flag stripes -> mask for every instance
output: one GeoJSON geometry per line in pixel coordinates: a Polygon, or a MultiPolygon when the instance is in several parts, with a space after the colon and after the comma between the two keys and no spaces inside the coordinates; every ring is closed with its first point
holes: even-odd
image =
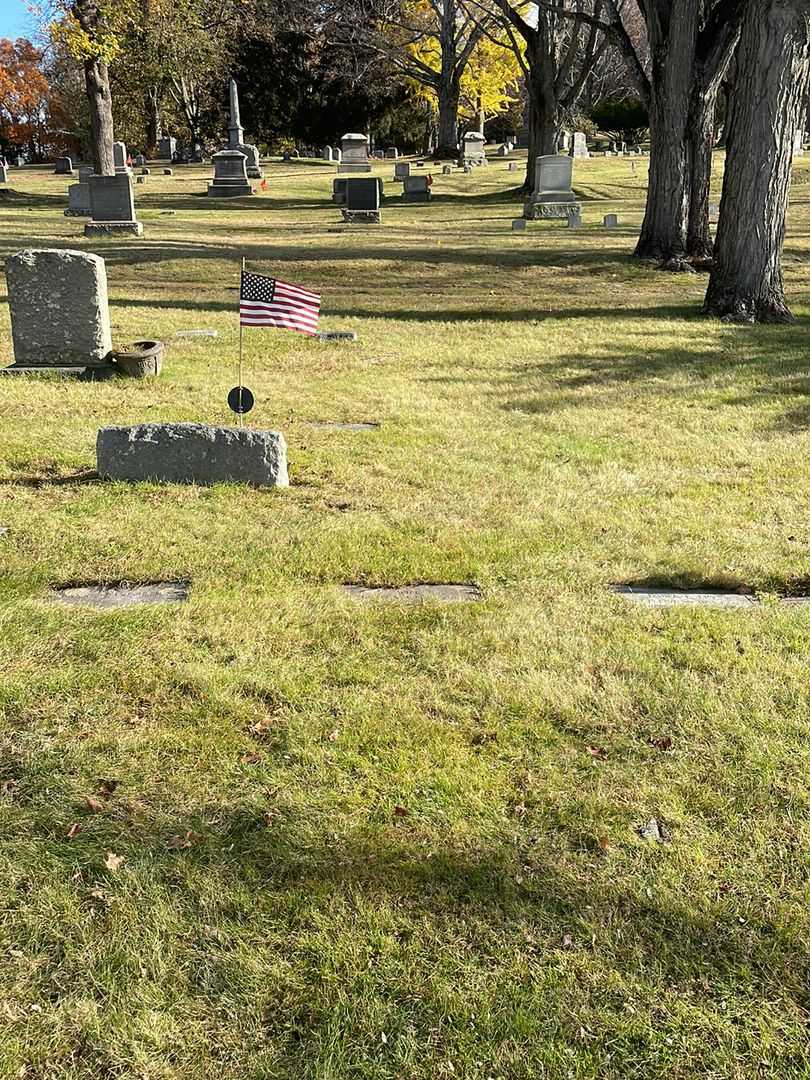
{"type": "Polygon", "coordinates": [[[243,271],[240,292],[240,323],[244,326],[273,327],[292,330],[312,335],[317,333],[320,305],[320,294],[296,285],[263,275],[243,271]]]}

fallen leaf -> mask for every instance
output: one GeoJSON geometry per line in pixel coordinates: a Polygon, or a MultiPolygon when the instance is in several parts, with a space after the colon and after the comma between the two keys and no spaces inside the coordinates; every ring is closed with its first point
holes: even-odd
{"type": "Polygon", "coordinates": [[[88,810],[94,813],[102,812],[105,808],[104,804],[99,800],[91,796],[85,796],[84,799],[85,804],[88,810]]]}
{"type": "Polygon", "coordinates": [[[256,737],[261,738],[267,735],[274,726],[273,718],[265,717],[249,727],[249,733],[256,737]]]}
{"type": "Polygon", "coordinates": [[[672,750],[674,746],[674,739],[670,736],[664,736],[659,738],[653,738],[649,741],[653,747],[664,752],[672,750]]]}
{"type": "Polygon", "coordinates": [[[471,739],[471,746],[483,746],[490,742],[496,742],[498,737],[496,732],[478,732],[471,739]]]}
{"type": "Polygon", "coordinates": [[[597,845],[599,849],[602,853],[607,853],[610,847],[610,843],[609,838],[603,835],[597,838],[597,845]]]}
{"type": "Polygon", "coordinates": [[[81,825],[78,823],[73,823],[67,833],[67,838],[72,840],[81,830],[81,825]]]}
{"type": "Polygon", "coordinates": [[[3,781],[0,785],[0,796],[8,798],[12,798],[18,787],[18,781],[12,779],[3,781]]]}
{"type": "Polygon", "coordinates": [[[98,885],[87,891],[87,896],[91,899],[103,902],[107,902],[107,896],[104,890],[98,885]]]}
{"type": "Polygon", "coordinates": [[[98,794],[103,798],[110,798],[114,793],[119,785],[118,779],[101,778],[97,780],[98,794]]]}
{"type": "Polygon", "coordinates": [[[592,745],[587,745],[586,748],[587,752],[593,757],[599,759],[604,759],[608,757],[608,752],[605,748],[592,745]]]}
{"type": "Polygon", "coordinates": [[[111,871],[117,871],[126,860],[126,856],[119,855],[112,852],[108,851],[105,860],[105,867],[111,871]]]}
{"type": "Polygon", "coordinates": [[[241,764],[252,765],[260,763],[262,759],[260,753],[253,751],[244,754],[241,759],[241,764]]]}
{"type": "Polygon", "coordinates": [[[400,818],[409,817],[410,811],[406,807],[399,805],[394,806],[394,816],[400,818]]]}
{"type": "Polygon", "coordinates": [[[569,948],[573,947],[573,939],[571,933],[564,933],[562,941],[562,946],[565,948],[569,948]]]}
{"type": "Polygon", "coordinates": [[[188,830],[185,834],[178,834],[170,838],[167,843],[168,850],[178,850],[187,849],[201,842],[203,838],[202,835],[197,833],[192,830],[188,830]]]}
{"type": "Polygon", "coordinates": [[[338,729],[334,729],[327,737],[329,741],[333,743],[337,741],[340,736],[340,732],[338,729]]]}

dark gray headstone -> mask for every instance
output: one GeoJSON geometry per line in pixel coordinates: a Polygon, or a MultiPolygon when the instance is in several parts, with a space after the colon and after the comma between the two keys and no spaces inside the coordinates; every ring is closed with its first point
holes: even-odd
{"type": "Polygon", "coordinates": [[[136,221],[132,180],[129,171],[123,171],[111,176],[91,176],[88,180],[92,221],[85,226],[85,236],[93,236],[111,234],[142,235],[143,226],[136,221]]]}
{"type": "Polygon", "coordinates": [[[358,178],[347,178],[346,199],[346,208],[350,211],[378,211],[380,207],[380,185],[377,178],[358,178]]]}
{"type": "Polygon", "coordinates": [[[222,198],[248,196],[253,194],[247,175],[247,157],[239,150],[223,150],[213,155],[212,162],[214,169],[213,179],[207,190],[208,196],[222,198]]]}

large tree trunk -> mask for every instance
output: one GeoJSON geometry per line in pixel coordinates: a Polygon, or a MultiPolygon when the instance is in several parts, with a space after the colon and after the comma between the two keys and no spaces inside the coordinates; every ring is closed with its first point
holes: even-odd
{"type": "Polygon", "coordinates": [[[458,118],[460,91],[458,82],[453,72],[446,72],[443,69],[437,89],[439,118],[438,127],[438,145],[435,152],[437,157],[456,157],[458,153],[458,118]]]}
{"type": "Polygon", "coordinates": [[[115,175],[113,151],[113,121],[109,78],[107,64],[95,58],[86,58],[84,64],[86,94],[89,102],[91,126],[92,147],[94,170],[97,175],[115,175]]]}
{"type": "Polygon", "coordinates": [[[539,156],[557,153],[557,141],[560,128],[559,111],[552,67],[543,53],[540,40],[536,39],[531,45],[527,46],[526,57],[528,68],[526,87],[529,106],[529,120],[527,170],[523,189],[529,193],[533,188],[535,177],[535,159],[539,156]]]}
{"type": "Polygon", "coordinates": [[[701,80],[695,80],[690,103],[687,136],[687,159],[689,167],[688,188],[688,214],[686,248],[689,258],[707,258],[712,255],[713,247],[709,225],[709,206],[717,90],[711,87],[707,88],[701,80]]]}
{"type": "Polygon", "coordinates": [[[647,203],[640,237],[635,252],[638,257],[666,260],[685,255],[689,189],[686,129],[697,33],[699,6],[698,0],[673,0],[666,21],[658,17],[648,20],[652,66],[650,113],[651,146],[647,203]]]}
{"type": "Polygon", "coordinates": [[[810,49],[808,18],[810,11],[808,0],[750,0],[744,19],[738,54],[737,76],[728,132],[728,148],[713,271],[709,281],[704,310],[736,322],[789,322],[793,320],[785,299],[781,265],[794,136],[801,118],[807,84],[810,49]]]}

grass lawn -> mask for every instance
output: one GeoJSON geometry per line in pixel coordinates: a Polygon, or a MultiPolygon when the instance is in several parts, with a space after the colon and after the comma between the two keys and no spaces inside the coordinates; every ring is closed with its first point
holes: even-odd
{"type": "MultiPolygon", "coordinates": [[[[90,384],[50,377],[3,378],[0,387],[0,705],[0,1077],[4,1080],[474,1080],[809,1077],[809,613],[775,605],[773,594],[802,592],[810,580],[809,161],[797,163],[784,269],[797,326],[738,328],[700,317],[706,277],[660,273],[630,258],[643,211],[645,161],[596,159],[574,165],[584,228],[539,221],[512,235],[519,177],[497,161],[470,176],[436,177],[432,205],[385,204],[382,227],[341,226],[327,165],[272,164],[266,193],[213,208],[202,197],[209,169],[178,169],[136,188],[144,238],[91,243],[64,210],[67,181],[44,170],[15,172],[0,208],[0,257],[28,246],[68,246],[106,257],[115,342],[157,337],[170,343],[161,379],[90,384]],[[236,379],[238,261],[324,292],[323,328],[357,330],[357,345],[324,345],[285,331],[245,331],[246,381],[257,397],[251,424],[285,431],[293,486],[281,492],[69,481],[92,468],[98,427],[152,420],[231,423],[224,398],[236,379]],[[48,603],[49,585],[184,578],[193,584],[187,605],[100,612],[48,603]],[[759,611],[643,610],[608,592],[616,581],[751,587],[767,600],[759,611]],[[472,605],[365,606],[343,592],[343,583],[396,584],[474,581],[485,597],[472,605]],[[319,421],[381,421],[380,430],[356,433],[310,426],[319,421]],[[669,842],[642,840],[637,828],[656,816],[669,842]],[[175,338],[176,330],[216,329],[217,338],[175,338]],[[605,231],[601,215],[616,210],[622,225],[605,231]]],[[[5,291],[0,319],[0,362],[12,361],[5,291]]]]}

